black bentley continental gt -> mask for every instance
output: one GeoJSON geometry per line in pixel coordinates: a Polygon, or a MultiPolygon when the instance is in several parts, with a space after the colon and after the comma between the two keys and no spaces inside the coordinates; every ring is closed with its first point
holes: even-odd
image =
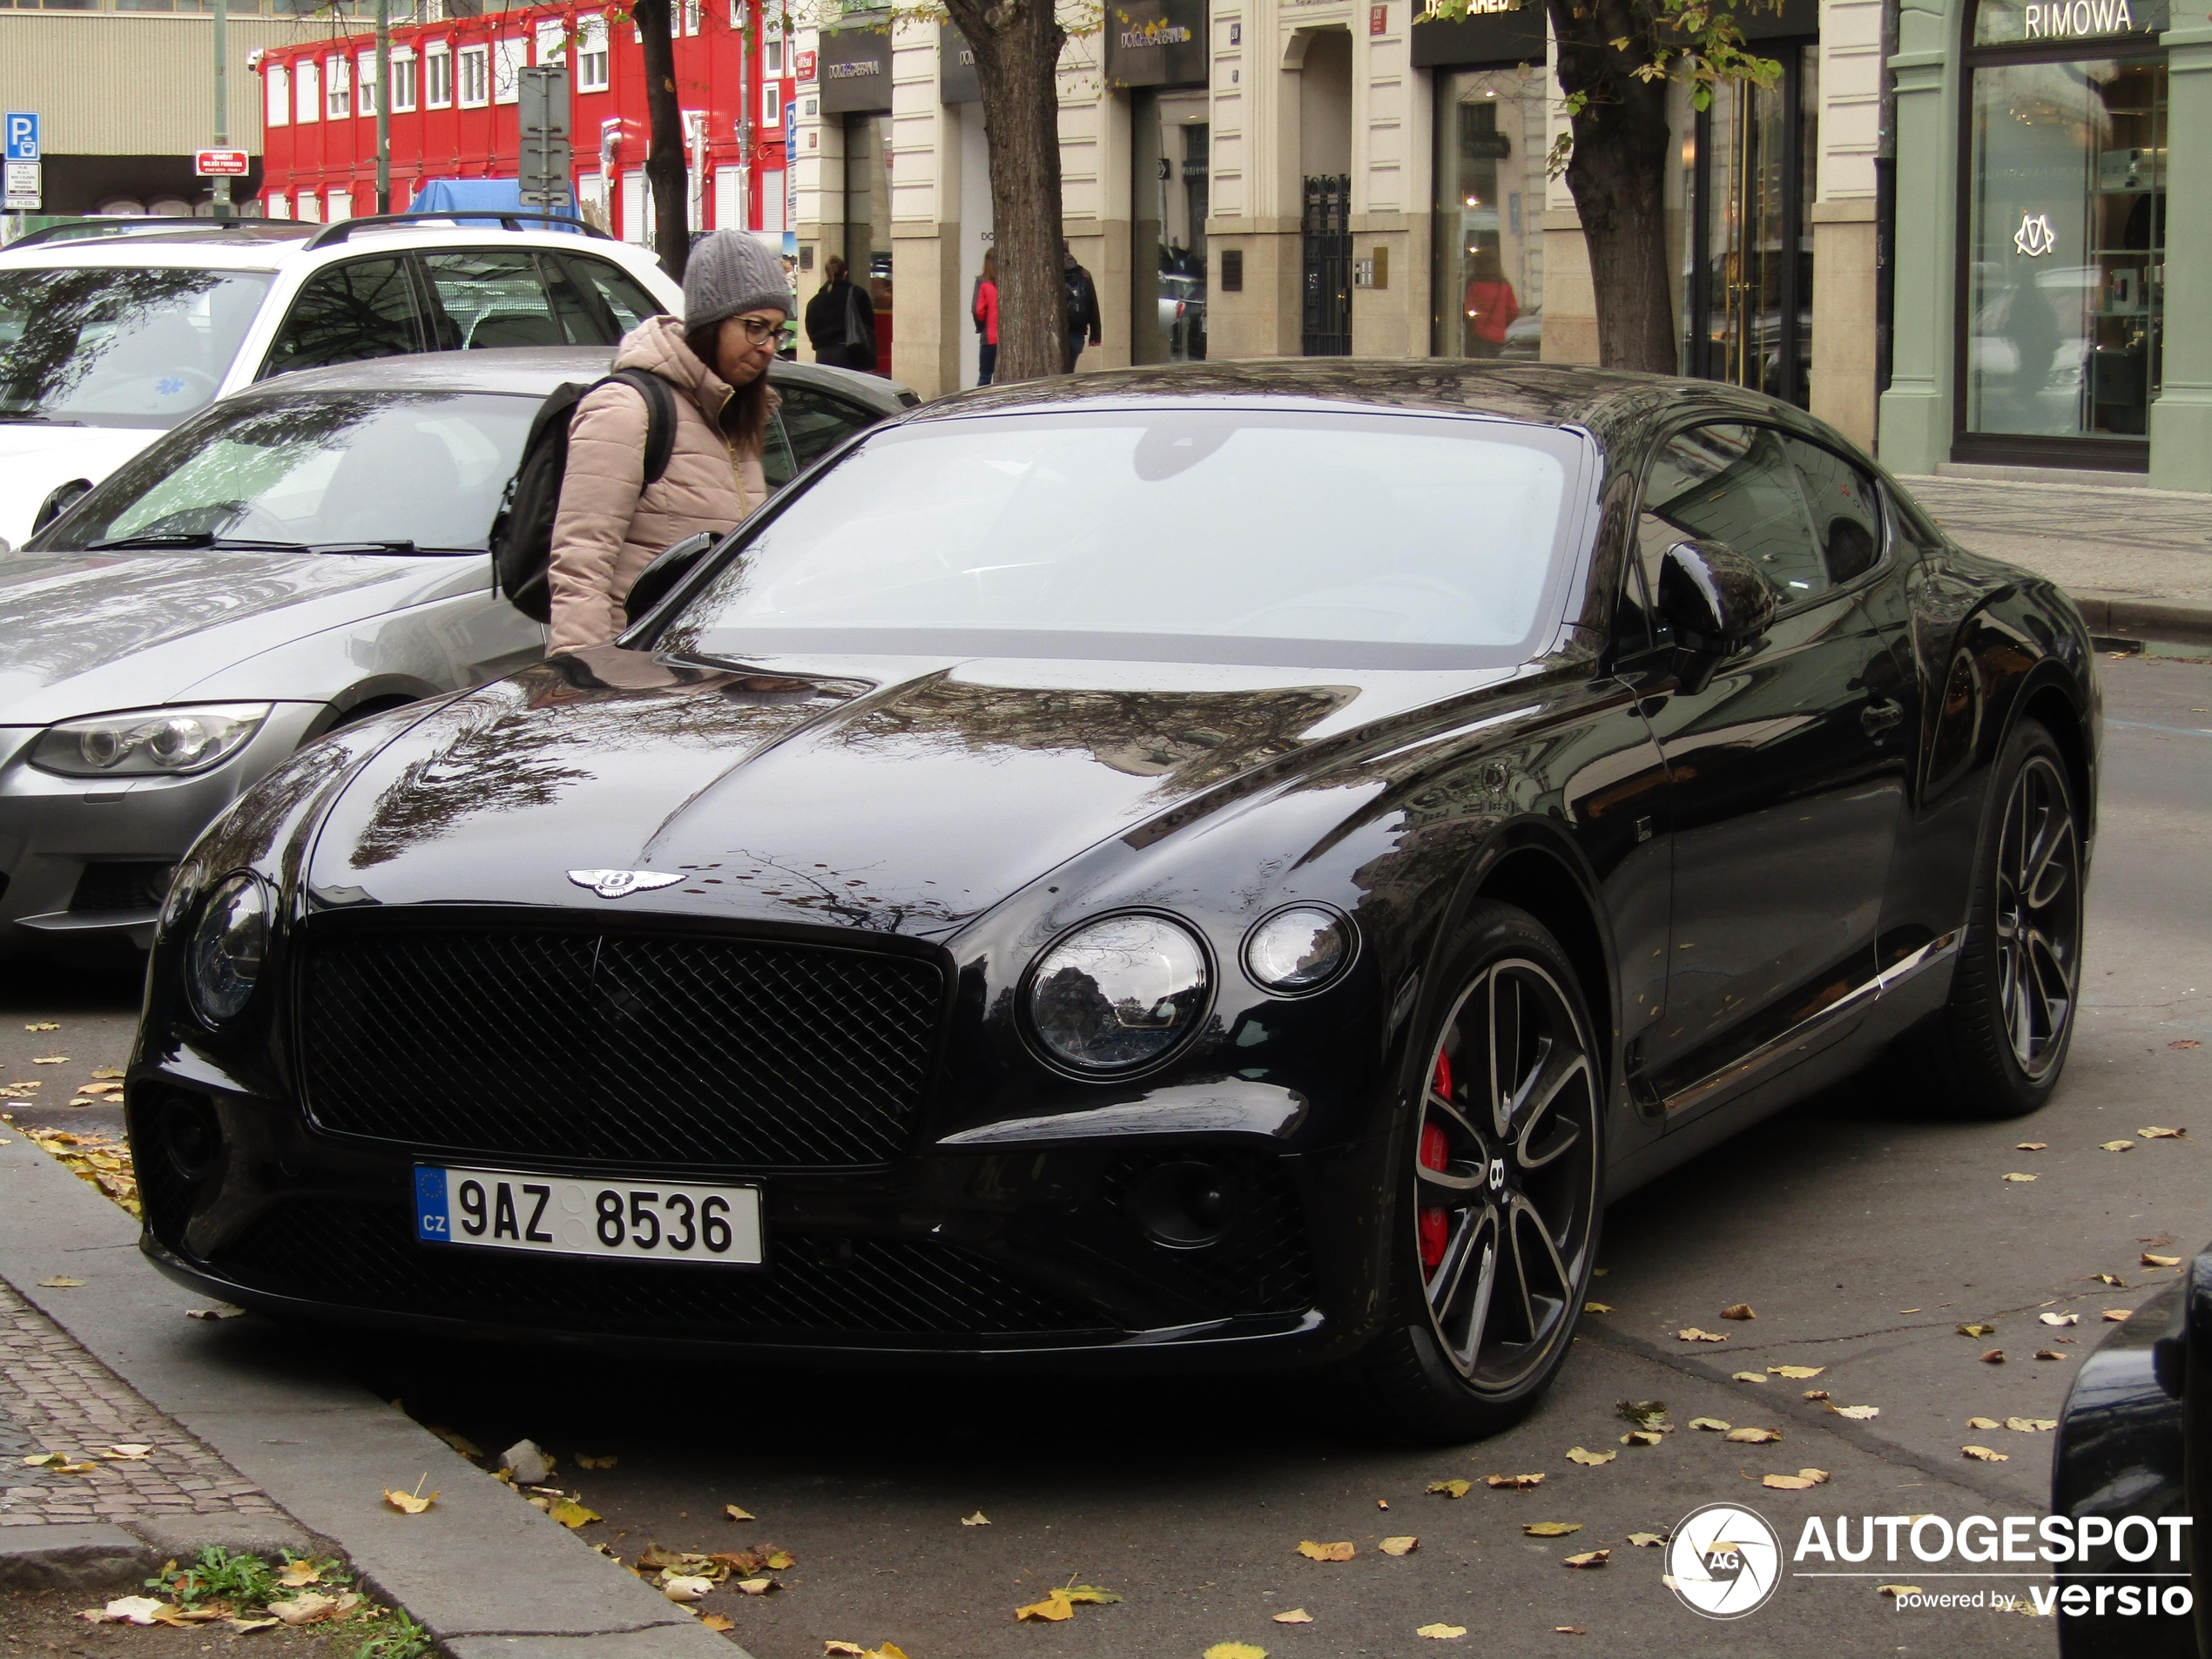
{"type": "Polygon", "coordinates": [[[343,730],[298,754],[210,828],[168,896],[127,1096],[152,1257],[181,1283],[260,1310],[496,1335],[719,1344],[761,1356],[1356,1370],[1399,1424],[1436,1437],[1480,1434],[1528,1409],[1568,1352],[1608,1200],[1899,1045],[1943,1109],[2012,1116],[2047,1099],[2071,1038],[2097,772],[2098,695],[2084,623],[2050,583],[1957,548],[1859,451],[1793,408],[1720,385],[1543,366],[1295,361],[1139,369],[986,389],[914,410],[833,453],[720,545],[679,544],[639,582],[625,638],[343,730]]]}

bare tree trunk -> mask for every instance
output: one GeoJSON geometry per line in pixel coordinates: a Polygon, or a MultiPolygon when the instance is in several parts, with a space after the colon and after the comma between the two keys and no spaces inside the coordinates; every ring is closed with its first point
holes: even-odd
{"type": "Polygon", "coordinates": [[[1642,36],[1649,20],[1627,0],[1549,0],[1554,31],[1559,40],[1559,80],[1564,91],[1586,100],[1571,119],[1573,146],[1566,179],[1577,206],[1592,273],[1602,367],[1672,374],[1679,370],[1669,291],[1664,203],[1666,172],[1676,148],[1667,121],[1667,81],[1639,81],[1627,68],[1637,59],[1610,44],[1616,37],[1642,36]]]}
{"type": "Polygon", "coordinates": [[[682,282],[690,248],[687,192],[680,116],[673,70],[671,14],[673,0],[635,0],[631,12],[643,37],[642,52],[647,89],[650,130],[648,157],[644,170],[655,207],[655,251],[672,280],[682,282]]]}
{"type": "Polygon", "coordinates": [[[1008,382],[1061,374],[1064,316],[1061,249],[1062,186],[1058,138],[1056,68],[1065,36],[1049,0],[945,0],[951,15],[974,51],[988,138],[1000,305],[1000,347],[995,381],[1008,382]]]}

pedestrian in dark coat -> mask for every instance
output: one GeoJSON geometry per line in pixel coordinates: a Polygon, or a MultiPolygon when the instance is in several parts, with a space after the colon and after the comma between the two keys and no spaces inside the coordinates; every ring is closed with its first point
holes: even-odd
{"type": "Polygon", "coordinates": [[[871,373],[877,369],[877,350],[873,304],[865,293],[849,280],[849,268],[843,259],[832,255],[824,266],[825,282],[805,308],[805,326],[818,361],[871,373]]]}
{"type": "Polygon", "coordinates": [[[1078,261],[1064,240],[1062,246],[1064,294],[1063,372],[1072,374],[1085,344],[1098,346],[1103,339],[1101,314],[1096,287],[1089,273],[1078,261]]]}

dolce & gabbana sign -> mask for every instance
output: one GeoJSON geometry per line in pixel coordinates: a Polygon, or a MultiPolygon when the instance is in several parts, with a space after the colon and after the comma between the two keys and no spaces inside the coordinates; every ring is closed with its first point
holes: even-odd
{"type": "Polygon", "coordinates": [[[888,25],[826,30],[819,37],[819,75],[821,113],[887,112],[892,105],[891,30],[888,25]]]}
{"type": "Polygon", "coordinates": [[[1209,75],[1206,14],[1203,0],[1105,0],[1105,69],[1108,84],[1118,87],[1204,84],[1209,75]]]}

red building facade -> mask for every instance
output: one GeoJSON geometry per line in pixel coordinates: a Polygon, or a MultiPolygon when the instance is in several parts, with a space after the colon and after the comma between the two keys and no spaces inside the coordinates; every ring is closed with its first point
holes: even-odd
{"type": "MultiPolygon", "coordinates": [[[[650,135],[641,43],[624,10],[550,3],[473,17],[403,23],[392,27],[390,185],[393,211],[405,211],[421,184],[437,179],[512,179],[518,175],[517,71],[524,64],[565,61],[571,71],[573,184],[580,208],[622,240],[649,240],[652,209],[644,174],[650,135]]],[[[706,10],[714,0],[678,0],[673,49],[693,229],[792,230],[786,145],[792,68],[776,0],[764,25],[762,0],[720,0],[726,11],[706,10]]],[[[264,107],[263,211],[272,217],[332,220],[375,212],[374,46],[372,35],[359,30],[266,52],[258,64],[264,107]]]]}

